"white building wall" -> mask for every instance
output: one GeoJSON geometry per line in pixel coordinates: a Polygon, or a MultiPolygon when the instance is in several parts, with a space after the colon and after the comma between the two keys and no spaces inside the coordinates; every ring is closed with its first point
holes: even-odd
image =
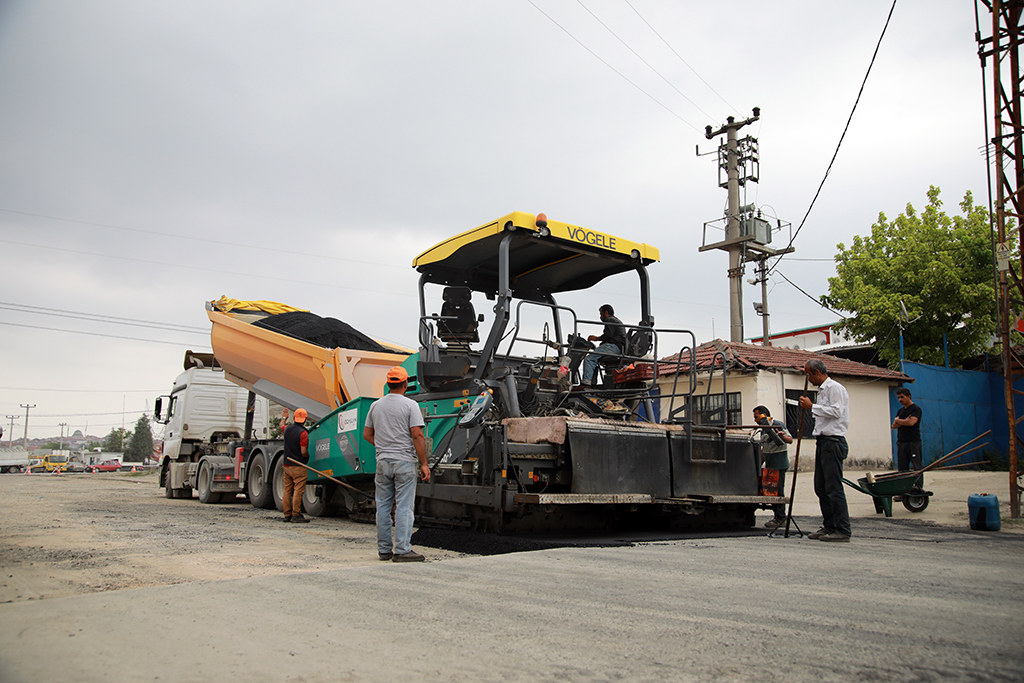
{"type": "MultiPolygon", "coordinates": [[[[890,428],[892,417],[889,412],[889,392],[897,385],[882,381],[840,377],[835,379],[845,386],[850,396],[850,425],[847,435],[851,458],[858,460],[870,459],[889,462],[892,457],[890,428]]],[[[805,375],[772,371],[762,371],[755,375],[734,375],[727,378],[726,386],[729,393],[737,392],[741,394],[742,424],[749,425],[753,423],[752,410],[756,405],[765,405],[776,419],[786,420],[786,413],[784,405],[785,390],[803,391],[805,375]]],[[[808,456],[807,464],[813,458],[815,440],[808,437],[801,446],[801,456],[808,456]]],[[[722,392],[721,375],[717,373],[710,385],[710,394],[722,392]]],[[[663,394],[671,393],[672,377],[659,379],[663,394]]],[[[697,394],[708,393],[707,375],[700,377],[702,382],[697,389],[697,394]]],[[[660,409],[663,416],[668,415],[669,399],[662,399],[660,409]]],[[[787,425],[795,435],[798,424],[787,425]]],[[[816,391],[815,385],[808,385],[808,391],[816,391]]],[[[686,386],[681,376],[679,386],[686,386]]]]}
{"type": "Polygon", "coordinates": [[[850,449],[850,458],[857,460],[868,459],[891,461],[892,457],[891,426],[893,416],[889,411],[889,392],[897,385],[879,381],[872,381],[864,379],[838,378],[839,382],[845,386],[850,396],[850,423],[847,438],[850,449]]]}

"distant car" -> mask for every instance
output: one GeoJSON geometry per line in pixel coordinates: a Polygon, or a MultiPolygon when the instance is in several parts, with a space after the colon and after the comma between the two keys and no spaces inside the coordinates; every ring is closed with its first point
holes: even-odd
{"type": "Polygon", "coordinates": [[[95,465],[91,466],[91,472],[101,472],[118,471],[121,469],[121,465],[120,461],[115,459],[116,460],[107,460],[95,465]]]}

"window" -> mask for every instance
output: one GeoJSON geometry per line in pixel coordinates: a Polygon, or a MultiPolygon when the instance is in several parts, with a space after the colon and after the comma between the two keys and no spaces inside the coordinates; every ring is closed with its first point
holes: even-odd
{"type": "Polygon", "coordinates": [[[694,424],[722,424],[724,419],[726,425],[742,425],[742,415],[741,394],[737,392],[730,392],[724,396],[724,416],[723,412],[723,394],[699,395],[693,397],[693,412],[692,416],[694,424]]]}
{"type": "MultiPolygon", "coordinates": [[[[815,420],[810,410],[802,410],[799,406],[799,397],[805,393],[801,390],[785,390],[785,422],[790,433],[796,438],[801,425],[801,413],[803,413],[802,436],[810,437],[814,430],[815,420]]],[[[812,402],[816,401],[817,391],[808,391],[806,395],[810,398],[812,402]]]]}

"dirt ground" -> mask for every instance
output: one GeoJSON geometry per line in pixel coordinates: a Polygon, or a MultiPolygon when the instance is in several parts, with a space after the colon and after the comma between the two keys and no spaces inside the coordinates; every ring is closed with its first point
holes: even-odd
{"type": "MultiPolygon", "coordinates": [[[[112,473],[104,474],[28,475],[0,475],[0,604],[139,587],[317,571],[377,563],[374,526],[341,518],[321,518],[304,525],[284,524],[276,511],[254,509],[243,497],[231,504],[203,505],[196,500],[167,500],[156,484],[155,473],[112,473]]],[[[915,515],[895,503],[892,516],[963,528],[969,527],[967,497],[973,493],[994,493],[1000,498],[1002,533],[1024,533],[1023,521],[1008,519],[1008,474],[997,472],[949,472],[928,473],[925,488],[934,492],[928,509],[915,515]]],[[[794,515],[808,532],[816,529],[817,502],[813,495],[811,473],[799,473],[794,515]]],[[[880,518],[869,496],[846,489],[856,536],[856,518],[880,518]]],[[[456,552],[432,548],[415,548],[433,561],[465,556],[456,552]]],[[[768,519],[770,511],[758,513],[758,526],[768,519]]],[[[847,472],[853,482],[863,473],[847,472]]]]}
{"type": "MultiPolygon", "coordinates": [[[[263,576],[350,567],[377,562],[375,526],[342,518],[321,518],[302,525],[284,524],[278,511],[254,509],[243,496],[230,504],[203,505],[197,500],[168,500],[158,486],[155,472],[46,475],[0,475],[0,577],[0,603],[13,602],[138,587],[263,576]]],[[[460,556],[450,551],[429,550],[430,560],[460,556]]]]}

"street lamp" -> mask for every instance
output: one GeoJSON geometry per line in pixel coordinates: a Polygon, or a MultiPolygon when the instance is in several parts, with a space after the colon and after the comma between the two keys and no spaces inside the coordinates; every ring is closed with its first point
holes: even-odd
{"type": "Polygon", "coordinates": [[[59,450],[63,451],[63,447],[64,429],[67,425],[67,423],[58,423],[61,428],[60,445],[59,450]]]}

